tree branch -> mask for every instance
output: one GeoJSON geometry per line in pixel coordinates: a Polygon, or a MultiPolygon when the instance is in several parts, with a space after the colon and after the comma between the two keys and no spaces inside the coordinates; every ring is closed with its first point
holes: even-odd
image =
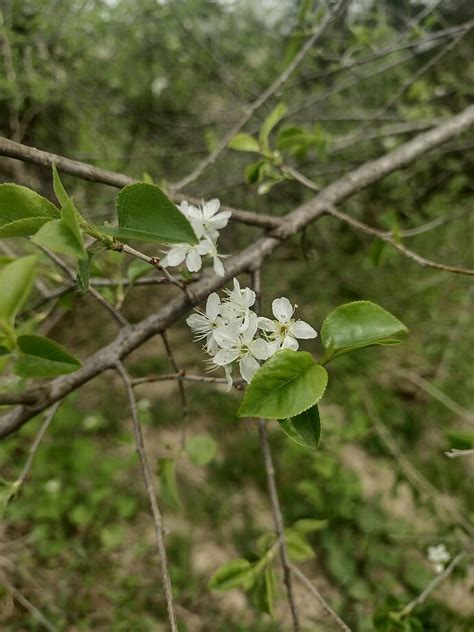
{"type": "Polygon", "coordinates": [[[123,327],[116,339],[93,355],[78,371],[51,381],[45,387],[43,400],[29,406],[20,406],[0,417],[0,439],[17,430],[32,417],[80,386],[111,367],[154,336],[173,324],[193,306],[205,299],[210,293],[219,289],[230,279],[244,271],[253,269],[268,256],[284,241],[295,235],[317,219],[332,207],[371,184],[380,180],[389,174],[406,166],[439,145],[466,130],[474,124],[474,104],[439,126],[418,136],[382,157],[368,162],[327,186],[318,194],[285,217],[278,228],[257,240],[241,252],[226,261],[224,278],[218,277],[208,269],[197,282],[190,284],[192,299],[182,294],[169,302],[161,309],[136,324],[123,327]]]}

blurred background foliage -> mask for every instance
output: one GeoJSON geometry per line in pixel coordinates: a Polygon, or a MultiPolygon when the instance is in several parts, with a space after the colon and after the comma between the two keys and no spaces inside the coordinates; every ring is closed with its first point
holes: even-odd
{"type": "MultiPolygon", "coordinates": [[[[473,459],[447,459],[446,449],[474,447],[473,292],[470,279],[422,268],[327,216],[279,249],[263,271],[265,310],[273,297],[284,295],[300,305],[300,316],[318,328],[326,313],[342,302],[364,298],[382,304],[405,322],[411,331],[406,343],[394,349],[373,349],[342,357],[331,365],[331,385],[322,408],[323,438],[316,454],[291,443],[270,424],[278,481],[287,526],[304,517],[328,521],[308,537],[316,555],[301,566],[353,630],[473,631],[474,627],[473,569],[461,564],[443,586],[400,623],[389,617],[421,592],[436,575],[426,556],[429,545],[444,543],[453,557],[460,551],[459,528],[447,506],[473,519],[473,459]],[[404,457],[436,490],[429,493],[408,472],[404,457]]],[[[3,0],[1,29],[0,130],[6,137],[53,152],[166,185],[186,175],[216,144],[251,101],[285,68],[320,17],[319,3],[306,0],[180,0],[3,0]]],[[[69,397],[58,413],[37,453],[29,480],[7,506],[1,532],[0,578],[5,580],[0,611],[2,630],[17,631],[44,629],[8,590],[13,584],[58,630],[135,631],[167,630],[150,517],[135,454],[126,398],[117,375],[104,375],[69,397]]],[[[272,136],[272,147],[279,146],[285,158],[321,186],[465,108],[473,98],[474,54],[471,31],[427,69],[420,70],[460,33],[431,37],[474,18],[470,0],[420,1],[413,0],[353,1],[344,19],[330,29],[272,101],[253,118],[245,130],[254,135],[278,99],[289,109],[272,136]],[[283,143],[294,133],[302,142],[283,143]]],[[[234,558],[256,553],[258,537],[273,528],[255,425],[235,417],[240,396],[205,384],[187,385],[191,417],[186,436],[195,440],[194,450],[181,450],[182,420],[174,382],[140,386],[139,407],[156,470],[169,535],[166,540],[182,630],[270,631],[290,628],[282,589],[273,619],[255,609],[242,592],[211,593],[206,584],[216,568],[234,558]]],[[[355,196],[343,205],[344,211],[398,235],[408,230],[407,245],[433,259],[473,268],[473,141],[464,135],[355,196]]],[[[263,196],[244,177],[253,155],[229,150],[185,191],[204,199],[215,197],[235,207],[282,216],[311,195],[292,181],[276,184],[263,196]]],[[[114,327],[88,298],[71,291],[52,305],[37,307],[24,315],[84,359],[114,337],[114,327]]],[[[133,322],[163,305],[174,292],[168,288],[123,287],[102,290],[133,322]]],[[[114,193],[110,188],[64,176],[64,182],[87,217],[99,221],[112,217],[114,193]]],[[[37,420],[0,444],[1,477],[7,482],[18,478],[41,420],[37,420]]],[[[50,196],[50,171],[0,158],[0,179],[28,185],[50,196]]],[[[132,355],[128,366],[136,377],[171,371],[160,340],[153,340],[132,355]]],[[[202,373],[202,355],[181,322],[170,332],[179,366],[202,373]]],[[[96,278],[121,278],[134,275],[129,261],[113,252],[94,264],[96,278]]],[[[306,630],[334,630],[334,625],[297,586],[306,630]]],[[[235,252],[257,236],[257,230],[233,225],[223,236],[224,252],[235,252]]],[[[59,273],[45,259],[40,266],[48,289],[62,284],[59,273]]],[[[24,246],[11,240],[2,254],[2,264],[24,246]]],[[[23,385],[6,373],[1,386],[16,389],[23,385]]],[[[305,347],[319,354],[319,342],[305,347]]]]}

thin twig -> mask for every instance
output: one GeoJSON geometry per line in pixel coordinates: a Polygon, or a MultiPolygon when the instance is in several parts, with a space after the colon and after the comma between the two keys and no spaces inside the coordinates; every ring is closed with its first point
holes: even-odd
{"type": "Polygon", "coordinates": [[[164,591],[166,600],[169,621],[172,632],[177,632],[178,630],[174,608],[174,603],[171,582],[168,567],[166,549],[164,539],[165,534],[161,515],[155,491],[153,477],[149,467],[141,426],[138,417],[137,406],[133,386],[131,379],[122,363],[118,362],[116,367],[123,380],[126,387],[133,424],[136,446],[136,450],[139,456],[146,489],[151,509],[157,540],[162,581],[164,591]]]}
{"type": "Polygon", "coordinates": [[[450,458],[455,458],[469,456],[474,456],[474,449],[452,449],[444,453],[450,458]]]}
{"type": "Polygon", "coordinates": [[[224,136],[213,151],[202,161],[201,161],[192,172],[171,186],[173,191],[178,191],[190,184],[200,177],[209,166],[213,164],[220,155],[227,147],[232,138],[240,131],[258,109],[262,107],[277,91],[288,79],[304,58],[309,51],[321,37],[332,22],[336,20],[347,3],[347,0],[339,0],[337,4],[332,11],[327,12],[321,23],[311,36],[304,44],[297,54],[288,65],[285,69],[258,98],[245,108],[244,114],[239,120],[224,136]]]}
{"type": "MultiPolygon", "coordinates": [[[[265,422],[261,417],[258,421],[259,438],[266,472],[268,489],[276,531],[278,538],[279,550],[285,586],[291,613],[293,629],[296,632],[300,631],[300,626],[297,607],[294,593],[288,555],[285,541],[284,522],[277,491],[274,466],[265,422]]],[[[252,272],[252,283],[256,296],[256,308],[258,314],[261,310],[261,271],[259,267],[252,272]]]]}
{"type": "MultiPolygon", "coordinates": [[[[181,437],[181,445],[183,449],[185,444],[187,427],[189,422],[189,410],[185,388],[182,380],[178,380],[178,386],[182,407],[183,425],[183,429],[181,437]]],[[[175,372],[179,374],[180,370],[178,366],[175,358],[166,332],[164,331],[161,335],[169,361],[175,372]]]]}
{"type": "MultiPolygon", "coordinates": [[[[199,382],[208,383],[227,384],[227,378],[219,378],[208,376],[188,374],[181,370],[176,373],[153,376],[149,376],[132,379],[132,382],[134,386],[146,383],[150,383],[162,381],[176,380],[183,381],[199,382]]],[[[234,380],[234,386],[239,387],[243,384],[241,380],[234,380]]]]}
{"type": "Polygon", "coordinates": [[[294,564],[290,563],[290,570],[301,582],[307,589],[319,602],[326,613],[331,616],[340,628],[346,632],[351,632],[351,628],[347,625],[331,607],[306,575],[297,567],[294,564]]]}
{"type": "Polygon", "coordinates": [[[463,551],[457,555],[445,569],[433,579],[418,597],[417,597],[401,610],[401,612],[397,615],[402,618],[410,614],[415,607],[423,603],[426,599],[453,571],[467,556],[468,554],[463,551]]]}
{"type": "Polygon", "coordinates": [[[28,478],[36,452],[45,434],[57,411],[63,402],[63,400],[60,400],[53,405],[47,412],[36,436],[29,450],[29,454],[22,471],[18,478],[15,482],[16,492],[17,493],[28,478]]]}

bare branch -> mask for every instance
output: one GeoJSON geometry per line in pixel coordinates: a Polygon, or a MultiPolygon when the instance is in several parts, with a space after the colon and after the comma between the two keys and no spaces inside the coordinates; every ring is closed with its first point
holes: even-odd
{"type": "Polygon", "coordinates": [[[279,227],[256,241],[241,252],[226,261],[224,278],[218,277],[208,269],[198,281],[188,286],[192,291],[192,299],[182,294],[170,301],[160,310],[132,326],[123,327],[116,339],[96,353],[76,372],[53,380],[45,386],[45,395],[41,401],[29,406],[20,406],[0,417],[0,439],[17,430],[32,417],[80,386],[111,367],[149,339],[174,323],[192,307],[220,288],[231,278],[247,270],[253,269],[273,252],[283,241],[295,235],[320,217],[329,209],[365,187],[406,166],[439,145],[466,130],[474,124],[474,104],[434,129],[421,134],[381,158],[368,162],[329,185],[313,198],[296,209],[284,218],[279,227]]]}
{"type": "Polygon", "coordinates": [[[294,564],[290,563],[290,570],[301,582],[307,589],[319,602],[326,613],[334,619],[339,628],[340,628],[346,632],[351,632],[351,629],[330,606],[314,585],[306,575],[297,567],[294,564]]]}
{"type": "MultiPolygon", "coordinates": [[[[181,439],[182,448],[184,448],[186,437],[187,426],[189,421],[189,409],[184,385],[182,380],[178,380],[178,386],[181,400],[183,420],[184,424],[181,439]]],[[[180,370],[175,359],[168,337],[166,332],[162,332],[161,336],[163,341],[168,358],[171,365],[175,372],[179,374],[180,370]]]]}
{"type": "Polygon", "coordinates": [[[53,625],[36,606],[29,601],[23,594],[4,577],[2,577],[0,581],[7,589],[18,603],[22,606],[49,632],[59,632],[58,628],[53,625]]]}
{"type": "Polygon", "coordinates": [[[166,600],[170,627],[173,632],[178,632],[177,624],[174,609],[174,605],[171,582],[168,569],[166,549],[164,541],[164,531],[161,513],[158,504],[154,487],[153,477],[149,467],[144,442],[141,426],[139,421],[135,396],[131,379],[123,365],[119,361],[116,365],[116,367],[124,382],[127,391],[132,418],[137,452],[139,456],[147,493],[149,499],[157,540],[163,588],[166,600]]]}
{"type": "MultiPolygon", "coordinates": [[[[0,137],[0,155],[50,168],[55,163],[60,172],[75,176],[83,180],[101,183],[117,188],[122,188],[137,181],[127,175],[98,168],[83,162],[69,159],[59,155],[47,152],[0,137]]],[[[265,228],[274,228],[281,224],[280,218],[233,208],[223,204],[221,210],[232,211],[232,220],[245,224],[265,228]]],[[[201,201],[191,196],[171,193],[171,199],[177,203],[186,200],[192,204],[199,205],[201,201]]]]}

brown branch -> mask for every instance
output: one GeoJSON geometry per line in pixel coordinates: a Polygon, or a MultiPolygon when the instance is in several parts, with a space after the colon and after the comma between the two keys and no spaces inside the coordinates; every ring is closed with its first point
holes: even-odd
{"type": "MultiPolygon", "coordinates": [[[[117,188],[122,188],[137,181],[129,176],[95,167],[86,163],[70,159],[15,142],[0,136],[0,155],[49,168],[54,164],[61,173],[69,174],[84,180],[105,184],[117,188]]],[[[264,228],[274,228],[280,225],[281,219],[277,217],[242,210],[223,205],[220,209],[232,212],[232,220],[249,225],[264,228]]],[[[202,201],[189,195],[171,194],[171,198],[176,204],[186,200],[193,205],[199,205],[202,201]]]]}
{"type": "Polygon", "coordinates": [[[3,576],[0,581],[7,589],[18,603],[26,610],[49,632],[59,632],[58,628],[48,621],[41,611],[24,596],[21,591],[20,591],[3,576]]]}
{"type": "MultiPolygon", "coordinates": [[[[182,380],[178,380],[178,387],[181,401],[183,421],[183,429],[181,437],[181,445],[184,450],[186,437],[186,433],[189,420],[189,410],[185,388],[182,380]]],[[[166,332],[162,332],[161,337],[163,341],[168,359],[175,372],[179,374],[180,370],[178,366],[175,358],[166,332]]]]}
{"type": "Polygon", "coordinates": [[[136,450],[139,456],[143,476],[153,518],[157,540],[163,589],[165,594],[169,621],[172,632],[178,632],[177,624],[174,609],[174,603],[172,591],[172,587],[168,569],[166,549],[164,541],[165,536],[161,514],[157,500],[154,485],[153,476],[150,470],[148,463],[141,426],[139,421],[135,396],[131,379],[123,365],[118,361],[116,368],[123,380],[126,387],[132,417],[136,446],[136,450]]]}
{"type": "Polygon", "coordinates": [[[260,238],[238,254],[228,259],[225,264],[225,277],[217,277],[211,270],[207,270],[198,281],[189,286],[192,290],[192,300],[187,296],[181,295],[170,301],[159,310],[136,324],[122,328],[115,340],[97,352],[76,372],[53,380],[46,385],[44,398],[36,404],[28,406],[20,406],[0,417],[0,437],[4,437],[16,431],[30,419],[53,403],[111,367],[155,335],[161,332],[174,323],[192,307],[207,298],[210,293],[223,287],[228,280],[245,271],[253,269],[266,258],[285,240],[295,235],[324,214],[327,210],[371,184],[380,180],[389,174],[406,166],[444,142],[466,130],[474,124],[474,104],[454,116],[434,129],[421,134],[382,157],[368,162],[329,185],[313,198],[296,209],[284,218],[280,226],[269,234],[260,238]]]}
{"type": "Polygon", "coordinates": [[[307,589],[319,602],[326,613],[333,618],[338,627],[347,632],[351,632],[351,628],[347,625],[331,607],[306,575],[297,567],[294,564],[290,563],[290,570],[301,582],[307,589]]]}
{"type": "Polygon", "coordinates": [[[220,155],[227,147],[232,138],[239,132],[250,119],[256,111],[262,107],[277,91],[288,79],[304,58],[309,51],[322,36],[326,30],[339,16],[347,4],[347,0],[339,0],[333,10],[326,13],[321,23],[311,36],[305,43],[285,69],[258,98],[245,108],[244,114],[239,120],[224,136],[213,151],[202,161],[201,161],[192,172],[171,186],[174,191],[178,191],[190,184],[200,177],[209,166],[213,164],[220,155]]]}

